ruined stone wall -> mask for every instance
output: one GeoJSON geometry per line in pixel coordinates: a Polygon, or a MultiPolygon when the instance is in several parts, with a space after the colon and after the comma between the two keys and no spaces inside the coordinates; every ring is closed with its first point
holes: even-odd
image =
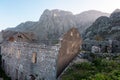
{"type": "Polygon", "coordinates": [[[20,80],[34,80],[34,76],[36,80],[44,79],[45,80],[55,80],[56,78],[56,61],[58,52],[58,48],[56,46],[48,47],[50,46],[46,47],[44,46],[46,45],[31,44],[20,42],[15,42],[11,43],[7,42],[8,43],[3,43],[1,46],[2,61],[2,65],[5,71],[12,79],[13,80],[17,79],[20,80]],[[33,58],[33,56],[34,53],[36,53],[36,57],[37,56],[35,60],[37,61],[34,63],[33,64],[34,60],[32,59],[35,58],[35,54],[33,58]]]}
{"type": "Polygon", "coordinates": [[[64,36],[63,34],[63,39],[59,45],[53,46],[46,46],[42,44],[33,43],[21,42],[14,41],[12,42],[4,41],[1,46],[2,64],[2,66],[7,74],[12,78],[12,80],[47,80],[56,80],[59,76],[69,64],[74,58],[77,54],[80,49],[81,43],[82,45],[82,40],[78,31],[76,28],[71,28],[64,36]]]}
{"type": "Polygon", "coordinates": [[[76,28],[73,28],[71,29],[63,36],[63,40],[61,40],[61,45],[59,51],[57,63],[57,77],[61,74],[68,65],[73,59],[73,57],[74,59],[80,49],[80,45],[82,44],[82,40],[79,33],[76,28]]]}

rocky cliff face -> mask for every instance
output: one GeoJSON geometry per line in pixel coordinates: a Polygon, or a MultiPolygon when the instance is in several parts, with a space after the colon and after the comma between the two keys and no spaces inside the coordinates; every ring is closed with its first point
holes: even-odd
{"type": "Polygon", "coordinates": [[[116,9],[110,16],[110,17],[103,16],[98,18],[85,32],[83,35],[84,39],[94,39],[92,40],[96,39],[99,40],[103,39],[101,40],[106,39],[120,40],[120,10],[118,9],[116,9]]]}
{"type": "Polygon", "coordinates": [[[41,16],[39,20],[40,21],[34,22],[30,22],[30,21],[23,23],[22,23],[14,28],[8,30],[23,31],[29,31],[33,32],[37,35],[38,35],[40,40],[55,40],[59,38],[63,33],[68,31],[69,29],[73,27],[78,28],[79,32],[81,32],[81,33],[93,23],[98,17],[103,16],[109,16],[109,14],[103,13],[98,11],[94,11],[92,10],[88,11],[75,15],[74,16],[71,12],[60,10],[54,9],[56,10],[50,10],[46,9],[41,16]]]}
{"type": "Polygon", "coordinates": [[[88,10],[90,11],[86,11],[81,13],[77,15],[76,16],[76,26],[78,26],[80,32],[83,33],[86,29],[92,25],[92,24],[98,17],[103,16],[109,16],[109,14],[98,11],[94,10],[88,10]]]}

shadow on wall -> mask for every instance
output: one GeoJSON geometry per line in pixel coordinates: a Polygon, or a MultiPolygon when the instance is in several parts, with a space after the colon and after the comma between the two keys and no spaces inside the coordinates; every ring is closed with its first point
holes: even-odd
{"type": "Polygon", "coordinates": [[[11,80],[11,78],[7,76],[3,70],[1,64],[2,66],[2,59],[1,61],[2,57],[0,54],[0,78],[3,78],[3,80],[11,80]]]}

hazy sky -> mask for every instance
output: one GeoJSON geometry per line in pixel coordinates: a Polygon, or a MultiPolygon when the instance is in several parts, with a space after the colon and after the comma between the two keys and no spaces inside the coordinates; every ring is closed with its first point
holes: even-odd
{"type": "Polygon", "coordinates": [[[5,29],[7,27],[14,27],[21,23],[21,22],[30,21],[38,21],[42,13],[45,9],[60,9],[70,11],[74,13],[75,14],[79,13],[83,11],[89,10],[93,9],[91,10],[97,10],[110,13],[117,8],[120,8],[120,0],[0,0],[0,30],[3,29],[5,29]]]}

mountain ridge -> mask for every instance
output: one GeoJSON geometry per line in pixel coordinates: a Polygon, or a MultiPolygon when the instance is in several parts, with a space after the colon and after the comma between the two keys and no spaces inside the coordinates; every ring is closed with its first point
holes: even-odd
{"type": "Polygon", "coordinates": [[[46,9],[41,16],[39,20],[39,21],[34,22],[30,22],[28,21],[24,23],[20,24],[14,28],[8,29],[7,30],[23,31],[33,31],[38,37],[39,35],[39,39],[42,40],[49,40],[58,39],[60,36],[71,28],[73,27],[78,28],[79,32],[81,32],[81,33],[85,31],[85,29],[89,27],[96,19],[97,18],[101,16],[109,16],[109,14],[100,12],[98,11],[92,10],[91,12],[90,10],[85,12],[83,12],[79,14],[74,15],[72,12],[61,10],[57,9],[51,10],[46,9]]]}

